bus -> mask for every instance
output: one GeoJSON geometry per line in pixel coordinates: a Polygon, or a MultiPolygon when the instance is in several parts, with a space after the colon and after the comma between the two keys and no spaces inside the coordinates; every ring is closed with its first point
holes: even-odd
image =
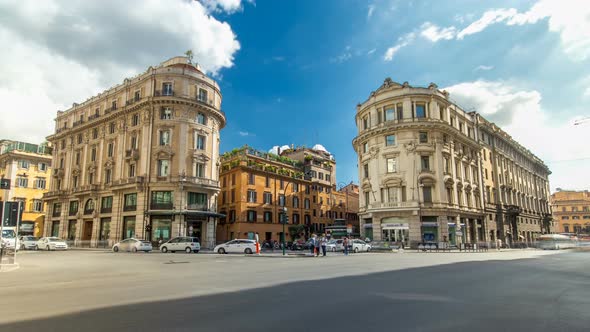
{"type": "Polygon", "coordinates": [[[553,250],[566,249],[573,248],[577,246],[577,238],[566,235],[558,234],[546,234],[540,236],[537,238],[539,249],[548,250],[553,250]]]}

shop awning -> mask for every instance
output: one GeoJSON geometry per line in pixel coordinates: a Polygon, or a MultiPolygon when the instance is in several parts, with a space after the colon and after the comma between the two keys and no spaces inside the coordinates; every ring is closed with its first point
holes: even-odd
{"type": "Polygon", "coordinates": [[[436,222],[422,222],[421,225],[421,227],[438,227],[438,223],[436,222]]]}
{"type": "Polygon", "coordinates": [[[226,216],[226,215],[215,212],[210,211],[192,210],[185,210],[181,211],[175,210],[151,210],[146,212],[147,215],[184,215],[201,216],[218,218],[222,218],[226,216]]]}
{"type": "Polygon", "coordinates": [[[382,224],[381,226],[382,230],[394,230],[396,229],[401,230],[405,230],[409,229],[409,224],[407,223],[389,223],[387,224],[382,224]]]}

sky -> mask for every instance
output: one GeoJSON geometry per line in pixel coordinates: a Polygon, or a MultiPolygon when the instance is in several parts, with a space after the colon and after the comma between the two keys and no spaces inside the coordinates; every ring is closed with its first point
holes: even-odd
{"type": "Polygon", "coordinates": [[[357,104],[363,101],[389,77],[397,82],[426,87],[431,82],[450,92],[450,98],[467,110],[475,110],[500,126],[516,140],[544,160],[551,170],[550,187],[579,190],[590,189],[590,121],[576,125],[575,121],[590,117],[590,7],[585,0],[493,1],[452,0],[438,1],[356,0],[203,0],[199,1],[177,0],[76,1],[72,0],[0,0],[0,42],[4,46],[0,56],[0,99],[3,104],[0,137],[39,143],[53,132],[56,113],[101,92],[131,76],[191,49],[197,62],[219,83],[223,97],[222,107],[227,117],[227,126],[221,131],[221,153],[246,144],[261,150],[268,150],[277,145],[313,146],[320,143],[335,156],[339,183],[358,182],[357,159],[351,143],[357,132],[354,118],[357,104]]]}

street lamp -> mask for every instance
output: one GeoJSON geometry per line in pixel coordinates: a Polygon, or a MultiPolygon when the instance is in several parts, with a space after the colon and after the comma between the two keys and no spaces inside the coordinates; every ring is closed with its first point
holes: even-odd
{"type": "MultiPolygon", "coordinates": [[[[285,236],[286,238],[285,229],[285,225],[288,221],[287,209],[284,205],[282,209],[283,213],[283,217],[281,221],[282,223],[282,255],[285,256],[286,254],[286,249],[285,236]]],[[[286,197],[285,199],[285,206],[286,204],[286,197]]]]}

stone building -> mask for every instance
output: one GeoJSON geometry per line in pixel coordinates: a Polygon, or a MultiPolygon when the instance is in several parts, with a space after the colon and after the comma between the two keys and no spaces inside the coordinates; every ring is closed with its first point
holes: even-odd
{"type": "Polygon", "coordinates": [[[115,242],[131,237],[150,240],[154,243],[176,236],[187,235],[200,237],[203,247],[214,245],[217,219],[216,202],[219,191],[219,145],[220,131],[226,124],[225,114],[221,110],[222,95],[216,82],[204,74],[198,65],[191,64],[186,57],[175,57],[95,96],[66,110],[57,112],[55,133],[47,138],[53,145],[53,178],[51,189],[44,198],[48,205],[45,234],[63,237],[75,245],[110,246],[115,242]]]}
{"type": "Polygon", "coordinates": [[[551,195],[551,202],[553,213],[553,218],[556,224],[556,231],[560,233],[571,233],[590,235],[590,193],[588,190],[580,191],[560,190],[559,190],[551,195]]]}
{"type": "Polygon", "coordinates": [[[542,220],[549,214],[548,195],[548,168],[535,156],[512,139],[498,127],[488,122],[478,113],[465,111],[451,101],[446,91],[440,91],[434,83],[426,87],[412,87],[407,82],[399,84],[388,78],[367,100],[357,106],[356,120],[358,134],[352,143],[358,156],[360,195],[359,217],[363,236],[413,246],[423,242],[448,242],[453,245],[491,241],[497,238],[511,241],[526,240],[533,241],[535,236],[542,233],[542,220]],[[507,186],[506,180],[510,180],[511,185],[507,186]]]}

